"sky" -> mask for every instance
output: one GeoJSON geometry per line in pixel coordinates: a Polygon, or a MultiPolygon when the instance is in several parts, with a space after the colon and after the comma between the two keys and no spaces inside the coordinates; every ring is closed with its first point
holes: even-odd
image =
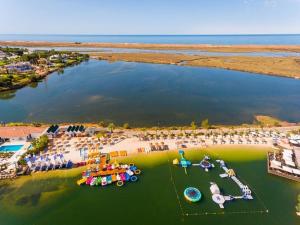
{"type": "Polygon", "coordinates": [[[163,34],[167,35],[190,34],[300,34],[300,0],[0,0],[1,11],[0,12],[0,19],[1,23],[0,30],[0,34],[110,34],[114,35],[131,34],[163,34]]]}

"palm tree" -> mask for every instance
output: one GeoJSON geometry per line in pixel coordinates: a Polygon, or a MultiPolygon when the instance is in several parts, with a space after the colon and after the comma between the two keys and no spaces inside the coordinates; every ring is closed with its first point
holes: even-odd
{"type": "Polygon", "coordinates": [[[115,124],[114,123],[110,123],[108,126],[108,129],[110,129],[111,134],[115,128],[115,124]]]}

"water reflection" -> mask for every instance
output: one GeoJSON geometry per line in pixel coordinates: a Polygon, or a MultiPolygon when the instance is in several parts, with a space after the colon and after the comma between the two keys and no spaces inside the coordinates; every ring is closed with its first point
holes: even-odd
{"type": "Polygon", "coordinates": [[[128,122],[133,126],[155,126],[159,123],[161,125],[187,125],[193,120],[198,121],[207,118],[213,123],[232,124],[251,123],[255,114],[266,114],[290,121],[300,121],[299,111],[300,107],[300,81],[293,79],[274,77],[220,69],[138,63],[122,62],[111,63],[104,61],[91,60],[80,65],[65,69],[64,74],[53,73],[37,84],[33,84],[34,88],[26,87],[16,91],[0,93],[0,118],[4,121],[64,122],[96,122],[102,120],[113,121],[118,124],[128,122]]]}

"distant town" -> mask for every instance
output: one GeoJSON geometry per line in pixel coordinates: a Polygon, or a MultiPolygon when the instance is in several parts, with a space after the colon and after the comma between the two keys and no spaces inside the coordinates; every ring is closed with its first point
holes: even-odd
{"type": "Polygon", "coordinates": [[[67,52],[51,50],[32,50],[24,48],[20,48],[0,47],[0,91],[5,91],[20,88],[25,86],[31,83],[36,82],[46,76],[50,73],[56,71],[62,71],[66,67],[81,63],[82,61],[86,60],[90,57],[85,54],[76,53],[72,52],[67,52]]]}

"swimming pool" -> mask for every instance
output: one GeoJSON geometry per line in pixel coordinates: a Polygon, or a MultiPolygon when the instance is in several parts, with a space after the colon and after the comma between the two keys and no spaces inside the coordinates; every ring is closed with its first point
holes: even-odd
{"type": "Polygon", "coordinates": [[[0,152],[12,152],[20,150],[23,146],[24,145],[2,145],[4,146],[0,146],[0,152]]]}

